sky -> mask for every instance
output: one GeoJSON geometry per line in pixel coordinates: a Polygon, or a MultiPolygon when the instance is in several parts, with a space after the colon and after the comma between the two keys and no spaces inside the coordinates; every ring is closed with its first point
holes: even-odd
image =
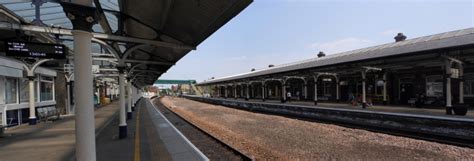
{"type": "Polygon", "coordinates": [[[277,65],[315,57],[319,51],[323,51],[327,55],[381,44],[394,42],[393,37],[400,32],[404,33],[408,39],[455,30],[474,27],[474,0],[255,0],[252,4],[197,47],[197,50],[191,52],[179,61],[159,79],[193,79],[199,82],[213,77],[217,78],[247,72],[253,68],[258,69],[267,68],[269,64],[277,65]]]}

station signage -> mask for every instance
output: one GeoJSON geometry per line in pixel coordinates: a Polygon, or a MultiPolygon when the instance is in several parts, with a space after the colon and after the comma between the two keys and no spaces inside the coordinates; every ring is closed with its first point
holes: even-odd
{"type": "Polygon", "coordinates": [[[41,43],[31,42],[11,41],[5,41],[5,48],[6,56],[19,57],[38,58],[66,59],[66,48],[64,45],[60,44],[53,44],[41,43]]]}

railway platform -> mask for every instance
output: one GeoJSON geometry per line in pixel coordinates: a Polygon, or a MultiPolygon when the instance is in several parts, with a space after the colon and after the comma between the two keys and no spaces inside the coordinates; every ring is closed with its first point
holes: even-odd
{"type": "Polygon", "coordinates": [[[146,97],[137,102],[135,117],[127,122],[129,135],[126,139],[118,139],[119,132],[114,125],[119,123],[118,117],[113,119],[111,126],[106,127],[102,133],[97,138],[97,159],[103,161],[135,161],[148,160],[152,161],[183,160],[197,161],[209,159],[205,156],[178,131],[176,129],[154,106],[146,97]]]}
{"type": "MultiPolygon", "coordinates": [[[[171,124],[147,98],[142,98],[137,104],[133,119],[127,121],[129,134],[127,138],[123,139],[119,139],[119,132],[116,127],[119,123],[119,102],[114,102],[95,110],[95,118],[97,159],[103,161],[138,161],[145,160],[162,161],[173,160],[207,161],[208,159],[171,124]]],[[[41,123],[37,126],[31,126],[25,125],[7,130],[5,136],[0,138],[0,161],[19,160],[30,160],[69,161],[74,160],[75,156],[74,152],[75,146],[75,118],[72,116],[53,122],[41,123]]]]}
{"type": "MultiPolygon", "coordinates": [[[[338,103],[320,102],[315,106],[313,102],[309,101],[305,101],[293,100],[289,102],[283,103],[279,100],[267,100],[263,101],[260,99],[251,99],[248,101],[255,102],[266,103],[277,104],[300,105],[307,107],[323,107],[327,108],[346,109],[351,109],[367,111],[381,112],[398,113],[405,114],[424,115],[433,116],[458,118],[467,119],[474,119],[474,109],[468,110],[466,116],[452,115],[446,115],[445,107],[434,108],[436,107],[420,107],[422,108],[406,106],[382,105],[373,105],[363,109],[359,106],[354,106],[344,102],[338,103]]],[[[232,98],[228,98],[225,100],[232,100],[245,101],[245,99],[237,98],[238,99],[232,98]]]]}
{"type": "MultiPolygon", "coordinates": [[[[65,117],[61,119],[53,122],[46,122],[40,123],[36,126],[30,126],[26,124],[24,125],[6,130],[4,136],[0,138],[0,160],[4,161],[25,160],[31,160],[66,161],[72,160],[74,156],[75,140],[75,121],[74,117],[65,117]]],[[[110,118],[117,116],[119,109],[118,102],[113,102],[110,104],[99,108],[95,110],[95,128],[96,134],[100,133],[110,122],[110,118]]]]}
{"type": "Polygon", "coordinates": [[[471,112],[466,116],[442,115],[440,109],[425,109],[425,113],[413,109],[389,106],[383,107],[377,106],[365,109],[341,104],[325,104],[321,103],[316,106],[303,102],[282,103],[275,101],[270,101],[250,100],[248,101],[230,98],[211,98],[195,96],[185,96],[186,98],[197,101],[236,108],[245,110],[278,115],[301,119],[308,119],[318,121],[326,121],[339,124],[351,126],[398,135],[401,135],[423,139],[471,147],[474,147],[472,143],[474,140],[473,136],[474,120],[471,112]]]}

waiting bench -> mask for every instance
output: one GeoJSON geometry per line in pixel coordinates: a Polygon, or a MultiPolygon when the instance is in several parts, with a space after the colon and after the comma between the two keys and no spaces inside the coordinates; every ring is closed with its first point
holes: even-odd
{"type": "Polygon", "coordinates": [[[60,118],[60,114],[58,110],[57,110],[55,106],[49,106],[47,107],[42,107],[37,109],[37,113],[40,120],[41,121],[48,121],[48,119],[53,118],[55,119],[53,120],[58,120],[60,118]]]}

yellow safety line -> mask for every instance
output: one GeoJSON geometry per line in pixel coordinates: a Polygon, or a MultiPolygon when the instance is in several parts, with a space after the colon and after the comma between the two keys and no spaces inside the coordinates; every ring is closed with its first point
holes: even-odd
{"type": "Polygon", "coordinates": [[[136,112],[137,118],[136,123],[135,140],[134,158],[134,161],[139,161],[141,160],[140,153],[140,131],[139,127],[140,123],[139,125],[140,121],[139,123],[140,117],[140,109],[137,108],[137,114],[136,112]]]}

